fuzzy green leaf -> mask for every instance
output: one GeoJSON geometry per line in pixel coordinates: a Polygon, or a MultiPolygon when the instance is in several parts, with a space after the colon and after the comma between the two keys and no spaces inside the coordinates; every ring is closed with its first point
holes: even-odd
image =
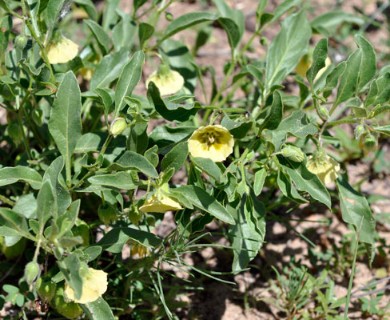
{"type": "Polygon", "coordinates": [[[214,13],[204,12],[194,12],[185,14],[172,21],[168,26],[161,40],[162,41],[183,30],[200,23],[209,21],[213,21],[217,19],[217,17],[214,13]]]}
{"type": "Polygon", "coordinates": [[[65,75],[58,89],[57,95],[52,109],[48,125],[50,134],[51,134],[61,154],[64,157],[67,168],[70,172],[70,165],[71,158],[76,146],[77,142],[81,135],[81,95],[79,86],[76,78],[72,71],[68,71],[65,75]]]}
{"type": "Polygon", "coordinates": [[[191,204],[199,209],[207,212],[216,218],[229,224],[235,224],[234,220],[230,213],[213,197],[205,191],[199,187],[190,185],[186,185],[175,189],[172,189],[171,192],[174,197],[176,193],[177,194],[186,198],[191,204]]]}
{"type": "Polygon", "coordinates": [[[90,88],[91,92],[97,88],[102,88],[107,87],[110,83],[118,78],[123,67],[127,63],[128,59],[128,50],[120,50],[120,51],[107,55],[103,58],[97,66],[95,71],[91,79],[90,88]]]}
{"type": "Polygon", "coordinates": [[[374,244],[376,235],[375,226],[375,219],[374,219],[370,208],[366,198],[350,186],[345,175],[337,179],[337,185],[339,192],[340,201],[342,216],[343,220],[347,223],[354,225],[358,234],[359,241],[370,244],[374,244]]]}
{"type": "Polygon", "coordinates": [[[298,63],[300,58],[304,54],[308,47],[311,34],[311,28],[307,20],[305,12],[303,11],[290,16],[283,21],[281,30],[272,42],[269,48],[266,59],[266,69],[265,86],[267,94],[273,86],[281,83],[285,78],[295,67],[298,63]]]}
{"type": "Polygon", "coordinates": [[[42,181],[41,175],[33,169],[28,167],[20,166],[14,167],[5,167],[0,169],[0,186],[8,185],[15,183],[19,181],[23,181],[27,183],[34,189],[40,189],[42,181]]]}
{"type": "Polygon", "coordinates": [[[90,29],[98,42],[101,48],[102,48],[103,54],[105,54],[109,52],[111,45],[111,39],[101,26],[94,21],[92,20],[84,20],[84,21],[90,29]]]}
{"type": "Polygon", "coordinates": [[[325,67],[325,63],[328,53],[328,40],[326,39],[321,39],[317,44],[314,50],[313,55],[313,62],[311,66],[308,70],[306,74],[309,81],[312,86],[316,76],[321,69],[325,67]]]}
{"type": "Polygon", "coordinates": [[[101,297],[98,298],[98,299],[92,302],[82,305],[81,306],[83,309],[87,317],[91,320],[115,320],[116,318],[113,314],[111,309],[107,302],[101,297]]]}
{"type": "Polygon", "coordinates": [[[131,94],[135,87],[141,79],[143,65],[145,60],[145,54],[141,51],[136,51],[128,63],[124,67],[119,78],[117,86],[115,93],[115,116],[117,116],[125,104],[125,97],[131,94]]]}

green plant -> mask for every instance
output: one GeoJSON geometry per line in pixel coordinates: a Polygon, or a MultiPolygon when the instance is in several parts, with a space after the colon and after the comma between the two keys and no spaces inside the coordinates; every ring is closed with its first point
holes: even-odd
{"type": "MultiPolygon", "coordinates": [[[[352,228],[356,248],[350,278],[352,283],[359,244],[365,244],[371,262],[376,239],[375,222],[367,199],[349,181],[345,162],[379,152],[379,139],[390,134],[385,115],[390,110],[390,71],[388,67],[378,68],[375,50],[363,33],[355,33],[355,46],[343,62],[332,61],[328,38],[333,28],[364,24],[364,19],[335,11],[308,20],[306,6],[300,1],[286,1],[271,13],[267,8],[268,0],[258,1],[255,31],[244,41],[245,17],[241,11],[231,7],[223,0],[214,0],[211,9],[173,16],[169,11],[174,0],[134,1],[130,13],[121,12],[118,1],[104,1],[102,8],[97,8],[91,0],[59,1],[24,0],[20,1],[1,1],[0,68],[0,107],[7,113],[0,134],[5,146],[0,151],[0,232],[3,255],[16,244],[26,241],[26,248],[7,258],[19,258],[26,270],[20,274],[29,284],[26,294],[39,296],[38,280],[50,276],[57,289],[52,308],[65,317],[87,316],[91,319],[113,319],[115,315],[127,315],[175,318],[177,287],[165,288],[163,263],[172,262],[199,274],[207,274],[199,268],[186,266],[182,257],[200,247],[208,224],[214,221],[232,248],[232,273],[238,273],[245,269],[262,248],[266,231],[267,214],[284,206],[297,207],[302,204],[318,204],[332,210],[339,201],[342,219],[352,228]],[[199,65],[196,54],[210,40],[214,25],[218,25],[226,34],[230,55],[225,62],[221,81],[217,81],[215,67],[199,65]],[[174,229],[169,234],[157,235],[158,227],[167,211],[174,212],[174,229]],[[254,58],[249,53],[258,40],[266,50],[265,56],[254,58]],[[181,33],[193,31],[197,37],[188,45],[179,40],[181,33]],[[265,39],[266,31],[281,22],[281,28],[273,39],[265,39]],[[310,53],[312,62],[299,72],[294,69],[310,53]],[[286,89],[286,81],[291,81],[300,89],[297,95],[286,89]],[[354,128],[355,137],[341,132],[346,124],[354,128]],[[310,43],[314,33],[322,35],[312,49],[310,43]],[[62,310],[63,301],[72,302],[72,310],[62,310]],[[127,258],[121,257],[126,248],[131,252],[127,258]],[[69,38],[78,29],[81,35],[69,38]]],[[[304,269],[293,268],[287,280],[278,275],[279,289],[284,300],[281,306],[291,319],[308,303],[314,280],[304,269]]],[[[4,285],[8,300],[24,314],[34,313],[15,286],[4,285]]],[[[351,286],[345,308],[348,314],[351,286]]]]}

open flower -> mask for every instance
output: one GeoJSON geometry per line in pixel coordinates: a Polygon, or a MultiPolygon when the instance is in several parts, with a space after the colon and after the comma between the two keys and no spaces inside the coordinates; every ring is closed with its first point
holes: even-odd
{"type": "Polygon", "coordinates": [[[82,288],[81,297],[76,299],[74,290],[66,283],[64,293],[66,298],[70,300],[75,302],[84,304],[95,301],[104,294],[107,289],[107,273],[101,270],[97,270],[92,268],[83,268],[79,271],[82,279],[82,288]]]}
{"type": "Polygon", "coordinates": [[[233,137],[227,129],[220,125],[210,125],[205,127],[201,127],[193,132],[188,142],[188,146],[190,154],[194,157],[208,158],[215,162],[220,162],[225,160],[233,151],[234,141],[233,137]]]}
{"type": "Polygon", "coordinates": [[[339,163],[332,158],[327,155],[321,150],[312,156],[308,157],[308,160],[306,166],[309,171],[318,176],[319,179],[328,187],[332,185],[332,184],[337,178],[340,171],[340,167],[339,163]]]}
{"type": "Polygon", "coordinates": [[[158,70],[154,72],[150,75],[146,81],[146,87],[148,87],[149,83],[152,82],[156,85],[159,90],[161,96],[171,95],[176,93],[182,89],[184,85],[184,78],[176,71],[172,70],[166,65],[161,65],[158,70]]]}
{"type": "Polygon", "coordinates": [[[146,213],[150,212],[157,213],[164,213],[168,211],[174,211],[181,210],[182,208],[180,204],[176,201],[159,191],[158,191],[145,201],[145,203],[138,209],[142,212],[146,213]]]}
{"type": "Polygon", "coordinates": [[[61,37],[59,41],[53,42],[47,49],[47,55],[48,59],[51,64],[65,63],[72,60],[73,59],[77,56],[78,52],[78,45],[69,39],[65,37],[61,37]]]}

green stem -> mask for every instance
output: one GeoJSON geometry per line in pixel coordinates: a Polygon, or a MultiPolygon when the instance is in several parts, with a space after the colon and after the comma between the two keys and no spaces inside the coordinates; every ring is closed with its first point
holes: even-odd
{"type": "Polygon", "coordinates": [[[23,143],[27,154],[30,160],[32,159],[32,153],[31,155],[30,145],[25,134],[23,125],[21,117],[21,114],[18,110],[17,115],[18,124],[19,124],[22,135],[23,143]]]}
{"type": "Polygon", "coordinates": [[[15,202],[2,195],[0,195],[0,201],[11,206],[12,208],[15,204],[15,202]]]}
{"type": "Polygon", "coordinates": [[[35,30],[29,19],[32,19],[30,12],[27,8],[29,7],[27,6],[26,5],[25,0],[22,0],[22,7],[24,16],[24,21],[29,30],[31,34],[31,35],[37,43],[39,45],[41,53],[41,56],[46,66],[49,70],[50,74],[50,79],[52,83],[55,83],[55,78],[53,70],[46,53],[45,47],[35,30]]]}
{"type": "Polygon", "coordinates": [[[353,282],[356,270],[356,262],[357,258],[358,248],[359,241],[357,232],[356,231],[355,246],[355,247],[353,259],[351,271],[349,282],[347,295],[346,299],[344,315],[344,319],[348,319],[348,314],[351,297],[352,292],[353,282]]]}

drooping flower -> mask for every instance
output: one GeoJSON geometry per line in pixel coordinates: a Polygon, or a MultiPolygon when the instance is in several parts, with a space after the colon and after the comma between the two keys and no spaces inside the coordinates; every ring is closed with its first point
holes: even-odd
{"type": "Polygon", "coordinates": [[[180,204],[176,201],[160,192],[157,191],[157,192],[145,201],[145,203],[138,209],[142,212],[146,213],[150,212],[157,213],[164,213],[168,211],[175,211],[183,209],[180,204]]]}
{"type": "Polygon", "coordinates": [[[47,56],[50,63],[53,64],[66,63],[72,60],[77,56],[78,52],[78,45],[71,40],[65,37],[61,37],[59,40],[52,43],[48,46],[47,51],[47,56]]]}
{"type": "Polygon", "coordinates": [[[319,179],[328,187],[334,183],[337,178],[340,171],[340,167],[339,163],[322,151],[319,151],[312,156],[308,157],[308,160],[306,166],[309,171],[318,176],[319,179]]]}
{"type": "Polygon", "coordinates": [[[234,142],[234,138],[227,129],[220,125],[210,125],[205,127],[201,127],[193,132],[191,136],[188,141],[188,145],[189,153],[194,157],[208,158],[215,162],[220,162],[225,160],[233,151],[234,142]]]}
{"type": "Polygon", "coordinates": [[[70,300],[75,302],[84,304],[95,301],[105,293],[107,289],[107,273],[101,270],[97,270],[92,268],[81,268],[80,273],[82,280],[82,288],[81,297],[76,299],[74,290],[66,283],[64,293],[66,298],[70,300]]]}
{"type": "Polygon", "coordinates": [[[156,85],[159,90],[161,96],[171,95],[176,93],[182,89],[184,85],[184,79],[179,72],[170,69],[170,67],[164,64],[159,67],[159,69],[151,74],[146,81],[146,87],[148,87],[149,83],[152,82],[156,85]]]}
{"type": "Polygon", "coordinates": [[[131,241],[130,244],[130,253],[133,258],[144,258],[150,255],[150,249],[147,247],[135,241],[131,241]]]}
{"type": "MultiPolygon", "coordinates": [[[[300,76],[305,77],[308,70],[311,66],[313,62],[313,59],[312,54],[305,54],[301,59],[295,69],[295,72],[300,75],[300,76]]],[[[325,61],[325,66],[319,70],[314,80],[315,81],[321,77],[321,76],[327,69],[331,64],[331,60],[328,56],[325,61]]]]}

